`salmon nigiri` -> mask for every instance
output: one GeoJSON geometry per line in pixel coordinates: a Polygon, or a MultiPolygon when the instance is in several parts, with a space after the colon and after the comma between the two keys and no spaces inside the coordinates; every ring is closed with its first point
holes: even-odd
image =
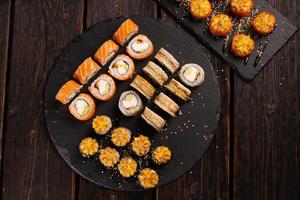
{"type": "Polygon", "coordinates": [[[81,84],[86,84],[89,80],[91,78],[99,71],[101,67],[90,57],[86,59],[81,63],[73,75],[74,78],[78,80],[81,84]]]}
{"type": "Polygon", "coordinates": [[[115,33],[114,32],[113,38],[116,42],[122,46],[135,34],[138,32],[138,25],[134,23],[131,19],[127,19],[127,20],[123,22],[115,33]]]}
{"type": "Polygon", "coordinates": [[[82,87],[82,85],[81,85],[76,82],[72,80],[69,80],[62,86],[54,98],[64,104],[66,104],[78,93],[82,87]]]}
{"type": "Polygon", "coordinates": [[[114,41],[110,39],[103,43],[97,51],[94,56],[95,60],[99,62],[100,63],[104,66],[114,55],[117,51],[118,51],[119,47],[114,41]]]}

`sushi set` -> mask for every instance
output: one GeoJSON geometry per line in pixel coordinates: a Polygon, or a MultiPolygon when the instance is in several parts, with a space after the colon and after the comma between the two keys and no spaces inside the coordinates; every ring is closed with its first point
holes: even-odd
{"type": "Polygon", "coordinates": [[[215,52],[228,63],[230,67],[238,73],[244,80],[249,81],[253,79],[263,68],[268,62],[293,35],[298,29],[275,9],[263,0],[156,0],[160,6],[172,16],[185,28],[204,44],[215,52]]]}
{"type": "Polygon", "coordinates": [[[150,189],[167,183],[181,176],[195,164],[209,145],[212,139],[219,120],[220,95],[218,85],[211,64],[196,42],[182,31],[170,27],[155,19],[137,16],[106,20],[95,25],[70,43],[62,53],[54,67],[49,78],[45,94],[45,115],[50,136],[56,148],[65,161],[79,174],[94,183],[112,189],[132,191],[150,189]]]}

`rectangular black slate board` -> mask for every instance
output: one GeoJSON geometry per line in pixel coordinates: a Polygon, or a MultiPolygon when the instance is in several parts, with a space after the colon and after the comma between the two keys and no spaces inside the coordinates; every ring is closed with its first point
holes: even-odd
{"type": "MultiPolygon", "coordinates": [[[[177,0],[156,0],[157,3],[181,24],[185,28],[196,36],[197,39],[215,52],[228,63],[231,68],[235,71],[246,81],[252,80],[262,69],[268,62],[284,45],[297,30],[297,28],[292,24],[288,20],[269,4],[263,0],[254,0],[254,9],[257,11],[267,11],[272,13],[276,17],[277,25],[273,32],[268,36],[259,36],[248,26],[243,33],[250,34],[255,40],[255,51],[246,59],[235,57],[230,51],[230,42],[232,35],[230,35],[225,49],[224,46],[224,38],[214,38],[209,32],[205,30],[208,22],[196,20],[191,16],[188,13],[185,6],[175,1],[177,0]],[[258,56],[258,52],[262,52],[261,57],[258,56]]],[[[211,0],[212,4],[215,1],[217,12],[224,12],[230,15],[234,22],[234,27],[238,27],[239,23],[245,25],[246,23],[239,21],[244,19],[242,19],[232,15],[227,7],[223,7],[224,2],[230,2],[226,0],[221,4],[218,4],[219,0],[211,0]]]]}

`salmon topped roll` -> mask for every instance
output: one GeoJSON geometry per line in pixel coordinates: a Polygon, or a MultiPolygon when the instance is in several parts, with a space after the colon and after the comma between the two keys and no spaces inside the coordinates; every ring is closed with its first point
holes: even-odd
{"type": "Polygon", "coordinates": [[[138,32],[138,25],[134,23],[131,19],[127,19],[127,20],[123,22],[115,33],[114,32],[113,38],[116,42],[122,46],[135,34],[138,32]]]}
{"type": "Polygon", "coordinates": [[[119,47],[114,41],[110,39],[103,43],[100,47],[96,52],[94,55],[94,59],[100,63],[100,64],[104,66],[115,54],[119,49],[119,47]]]}
{"type": "Polygon", "coordinates": [[[131,40],[126,48],[126,51],[133,59],[140,60],[147,58],[153,53],[153,45],[151,41],[147,36],[140,34],[139,34],[131,40]]]}
{"type": "Polygon", "coordinates": [[[98,78],[94,80],[90,86],[89,85],[88,89],[93,96],[98,99],[104,101],[110,100],[114,95],[116,91],[116,86],[114,81],[112,77],[106,74],[101,74],[98,78]]]}
{"type": "Polygon", "coordinates": [[[76,82],[72,80],[69,80],[61,87],[55,97],[55,99],[59,101],[63,104],[66,104],[78,94],[80,90],[82,87],[82,85],[81,85],[76,82]]]}
{"type": "Polygon", "coordinates": [[[85,121],[89,119],[94,115],[96,105],[95,107],[95,103],[94,100],[90,95],[83,93],[82,93],[76,98],[75,98],[69,106],[69,110],[72,115],[77,119],[83,121],[85,121]]]}
{"type": "Polygon", "coordinates": [[[135,70],[135,66],[134,63],[130,57],[124,54],[120,54],[111,62],[108,73],[115,78],[121,81],[124,81],[132,78],[133,74],[135,70]]]}
{"type": "Polygon", "coordinates": [[[86,59],[79,65],[79,66],[73,75],[74,78],[78,80],[81,84],[86,84],[90,79],[91,78],[99,71],[101,67],[90,57],[86,59]]]}

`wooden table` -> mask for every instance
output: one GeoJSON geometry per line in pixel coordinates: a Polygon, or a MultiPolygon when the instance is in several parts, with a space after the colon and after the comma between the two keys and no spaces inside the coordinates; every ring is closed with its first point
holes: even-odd
{"type": "MultiPolygon", "coordinates": [[[[239,199],[243,200],[264,199],[293,200],[300,199],[300,73],[299,32],[294,36],[282,50],[277,54],[263,71],[249,84],[244,82],[221,60],[209,51],[205,50],[213,63],[218,79],[222,96],[222,107],[221,122],[211,146],[200,161],[195,165],[191,171],[172,183],[152,191],[142,192],[118,192],[98,187],[75,174],[57,153],[49,138],[43,113],[43,94],[48,75],[57,57],[65,46],[75,37],[95,23],[107,18],[124,15],[143,15],[159,18],[168,23],[179,26],[151,0],[9,0],[0,0],[0,106],[1,180],[3,199],[64,199],[128,199],[132,200],[149,199],[172,200],[199,199],[239,199]]],[[[270,0],[272,5],[299,27],[300,23],[299,17],[300,9],[298,0],[270,0]]]]}

